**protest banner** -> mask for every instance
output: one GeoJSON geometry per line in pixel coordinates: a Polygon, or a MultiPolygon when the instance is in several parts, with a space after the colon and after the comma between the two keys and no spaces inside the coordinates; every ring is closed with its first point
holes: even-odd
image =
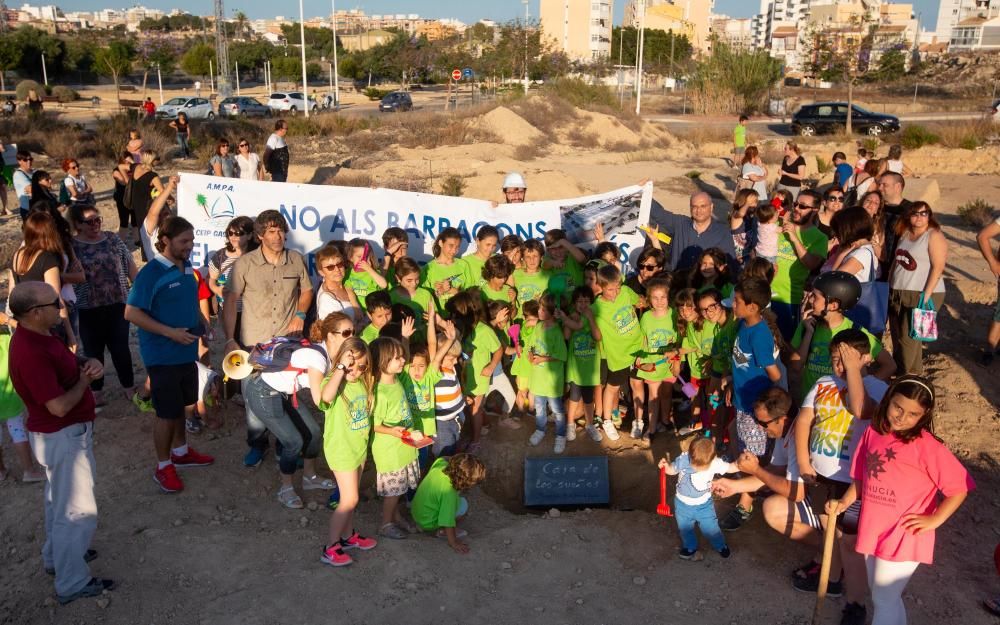
{"type": "Polygon", "coordinates": [[[643,242],[636,226],[648,222],[652,185],[629,187],[597,195],[570,199],[493,206],[489,201],[392,190],[254,181],[181,173],[177,193],[179,214],[195,226],[195,248],[190,259],[195,266],[203,266],[212,252],[225,246],[225,227],[232,218],[243,215],[253,218],[264,210],[278,210],[290,225],[286,246],[301,252],[310,259],[310,271],[314,272],[310,254],[330,240],[348,240],[358,237],[371,241],[378,255],[382,255],[381,234],[389,227],[401,227],[410,234],[410,255],[419,262],[430,260],[434,239],[443,228],[456,227],[463,237],[462,255],[466,254],[479,228],[487,224],[497,227],[502,237],[514,233],[523,239],[542,238],[547,230],[566,226],[571,241],[590,247],[593,225],[605,215],[607,237],[623,246],[626,256],[643,242]]]}

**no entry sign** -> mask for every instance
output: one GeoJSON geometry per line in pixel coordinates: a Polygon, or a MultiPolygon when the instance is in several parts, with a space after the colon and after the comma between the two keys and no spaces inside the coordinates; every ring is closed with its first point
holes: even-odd
{"type": "Polygon", "coordinates": [[[452,71],[451,75],[453,80],[458,81],[462,79],[462,71],[457,68],[452,71]]]}

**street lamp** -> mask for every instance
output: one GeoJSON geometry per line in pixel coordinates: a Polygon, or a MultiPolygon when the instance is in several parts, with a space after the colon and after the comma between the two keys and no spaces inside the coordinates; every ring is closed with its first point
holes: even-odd
{"type": "Polygon", "coordinates": [[[525,7],[525,21],[524,25],[525,41],[524,91],[526,96],[528,93],[529,86],[528,63],[528,31],[529,9],[529,0],[522,0],[525,7]]]}
{"type": "Polygon", "coordinates": [[[305,117],[308,118],[310,113],[306,66],[306,56],[304,30],[304,11],[303,0],[299,0],[300,16],[300,46],[301,52],[302,74],[303,87],[304,111],[305,117]]]}
{"type": "Polygon", "coordinates": [[[337,48],[337,20],[335,4],[335,0],[331,0],[332,14],[333,54],[334,101],[335,110],[339,110],[339,78],[337,48]]]}
{"type": "Polygon", "coordinates": [[[646,0],[640,0],[641,4],[638,50],[637,71],[636,82],[637,80],[636,95],[636,107],[635,111],[636,115],[640,115],[641,107],[642,81],[644,46],[644,26],[646,10],[646,0]]]}

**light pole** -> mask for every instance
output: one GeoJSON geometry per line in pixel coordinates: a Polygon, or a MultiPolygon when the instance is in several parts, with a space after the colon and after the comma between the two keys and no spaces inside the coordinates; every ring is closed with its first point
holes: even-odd
{"type": "Polygon", "coordinates": [[[158,81],[159,95],[160,105],[162,106],[164,102],[163,96],[162,81],[161,70],[160,65],[161,64],[157,63],[157,77],[158,81]]]}
{"type": "Polygon", "coordinates": [[[304,109],[305,118],[309,118],[309,108],[308,89],[306,67],[306,56],[304,30],[304,13],[303,0],[299,0],[300,16],[300,43],[302,70],[304,109]]]}
{"type": "Polygon", "coordinates": [[[43,74],[43,81],[46,86],[48,85],[47,71],[44,51],[41,55],[41,58],[43,74]]]}
{"type": "Polygon", "coordinates": [[[642,79],[643,65],[644,41],[644,25],[646,9],[646,0],[640,0],[641,6],[638,49],[637,70],[636,82],[637,80],[636,95],[636,115],[640,115],[641,109],[642,79]]]}
{"type": "Polygon", "coordinates": [[[525,7],[525,21],[524,25],[525,41],[524,91],[525,95],[527,95],[529,86],[528,63],[528,31],[529,9],[529,0],[522,0],[525,7]]]}
{"type": "Polygon", "coordinates": [[[239,72],[238,61],[235,61],[235,76],[236,90],[237,96],[241,96],[240,89],[240,83],[239,72]]]}
{"type": "Polygon", "coordinates": [[[339,75],[338,64],[337,41],[337,18],[335,4],[335,0],[331,0],[332,16],[333,46],[333,74],[334,104],[335,110],[339,109],[339,75]]]}

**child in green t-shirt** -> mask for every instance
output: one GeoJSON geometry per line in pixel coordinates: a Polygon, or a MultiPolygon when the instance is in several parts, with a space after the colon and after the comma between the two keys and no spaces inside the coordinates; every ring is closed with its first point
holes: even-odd
{"type": "Polygon", "coordinates": [[[517,300],[520,307],[529,301],[537,300],[548,287],[550,273],[542,267],[544,252],[544,246],[540,240],[530,239],[524,243],[521,253],[522,266],[515,270],[513,276],[514,285],[517,291],[517,300]]]}
{"type": "Polygon", "coordinates": [[[514,266],[506,256],[496,255],[489,258],[483,266],[480,273],[483,283],[480,289],[484,301],[500,301],[510,305],[512,312],[511,318],[516,318],[517,300],[515,288],[507,284],[514,271],[514,266]]]}
{"type": "Polygon", "coordinates": [[[517,344],[513,346],[515,350],[515,357],[511,367],[511,373],[515,378],[517,389],[516,406],[523,414],[530,414],[533,408],[534,401],[530,393],[528,382],[531,366],[526,347],[529,342],[538,322],[538,299],[524,301],[521,309],[522,315],[517,344]]]}
{"type": "Polygon", "coordinates": [[[669,302],[671,279],[670,273],[663,276],[651,279],[646,283],[646,296],[651,308],[643,314],[640,323],[644,338],[644,352],[636,358],[637,377],[644,382],[649,400],[649,426],[644,434],[641,419],[637,418],[633,425],[632,438],[642,438],[649,443],[660,422],[677,429],[672,420],[672,392],[680,367],[680,359],[677,353],[680,341],[673,310],[669,302]]]}
{"type": "Polygon", "coordinates": [[[726,308],[722,305],[723,297],[717,289],[709,289],[699,295],[699,306],[706,310],[706,318],[716,324],[718,328],[712,343],[710,377],[705,394],[709,411],[715,413],[713,424],[713,440],[721,441],[728,427],[731,414],[729,407],[724,406],[722,395],[725,388],[732,384],[731,363],[733,346],[737,336],[739,320],[726,308]]]}
{"type": "Polygon", "coordinates": [[[365,327],[360,336],[360,338],[369,344],[377,338],[382,328],[390,322],[392,305],[391,297],[388,291],[383,290],[373,292],[368,296],[366,309],[371,323],[365,327]]]}
{"type": "Polygon", "coordinates": [[[422,331],[426,329],[427,323],[424,317],[435,308],[433,293],[427,289],[420,286],[420,266],[408,256],[394,261],[394,269],[397,285],[390,290],[391,304],[403,304],[412,309],[415,315],[418,329],[422,331]]]}
{"type": "Polygon", "coordinates": [[[476,453],[480,448],[480,440],[485,419],[485,399],[489,392],[493,373],[500,364],[504,350],[493,328],[485,322],[485,312],[481,297],[475,288],[469,291],[462,291],[452,297],[447,304],[448,315],[463,338],[463,349],[468,358],[465,365],[465,374],[463,385],[466,397],[471,397],[472,429],[472,438],[468,449],[469,453],[476,453]]]}
{"type": "MultiPolygon", "coordinates": [[[[501,394],[503,402],[500,408],[500,419],[499,424],[510,429],[520,429],[521,423],[511,414],[516,406],[516,393],[510,379],[505,372],[502,359],[500,364],[494,370],[490,379],[490,385],[487,395],[495,391],[501,394]]],[[[485,315],[491,328],[493,328],[502,347],[504,356],[515,356],[517,349],[511,343],[509,328],[513,304],[497,300],[490,300],[485,303],[485,315]]]]}
{"type": "Polygon", "coordinates": [[[457,528],[458,521],[467,515],[469,506],[467,500],[459,494],[463,491],[473,488],[486,478],[486,466],[475,456],[463,452],[449,457],[438,458],[434,463],[418,487],[411,506],[411,513],[415,522],[421,530],[427,532],[436,531],[436,535],[447,539],[450,547],[458,553],[468,553],[469,546],[460,539],[467,535],[466,531],[457,528]]]}
{"type": "Polygon", "coordinates": [[[535,422],[536,428],[529,439],[530,446],[538,446],[544,437],[548,420],[546,410],[546,405],[554,415],[556,430],[554,453],[561,454],[565,450],[567,425],[563,396],[565,388],[565,372],[567,352],[563,331],[556,320],[557,302],[554,294],[545,292],[539,301],[539,322],[528,345],[529,357],[532,366],[529,377],[529,387],[535,398],[535,422]]]}
{"type": "Polygon", "coordinates": [[[345,553],[346,549],[370,550],[377,545],[377,540],[361,536],[353,527],[354,514],[359,500],[359,477],[368,454],[368,446],[371,429],[371,378],[368,372],[370,359],[367,345],[358,337],[347,338],[338,349],[333,348],[340,338],[332,334],[323,338],[333,367],[321,390],[321,401],[319,406],[325,413],[323,444],[324,456],[337,481],[340,497],[339,503],[332,515],[329,530],[329,542],[320,560],[326,564],[339,567],[351,564],[354,560],[345,553]]]}
{"type": "Polygon", "coordinates": [[[373,436],[371,450],[376,469],[376,493],[383,498],[382,517],[379,535],[393,539],[404,539],[413,529],[403,518],[398,506],[399,498],[418,486],[420,475],[418,451],[412,444],[421,441],[424,437],[413,417],[404,387],[398,377],[404,370],[406,363],[406,351],[401,341],[388,337],[380,337],[370,344],[375,382],[372,414],[373,436]]]}
{"type": "Polygon", "coordinates": [[[561,302],[571,294],[573,289],[583,283],[583,273],[582,266],[587,260],[586,254],[568,240],[564,231],[560,229],[551,229],[545,232],[544,240],[546,252],[543,265],[548,270],[549,278],[547,290],[555,295],[561,302]]]}
{"type": "MultiPolygon", "coordinates": [[[[680,354],[688,368],[688,381],[698,389],[698,393],[689,401],[691,416],[691,423],[680,430],[680,434],[685,435],[703,428],[702,413],[708,413],[704,409],[705,394],[711,369],[711,356],[713,343],[719,328],[717,324],[709,320],[699,305],[701,299],[693,287],[679,291],[676,298],[678,314],[678,333],[682,336],[680,354]]],[[[707,306],[720,306],[717,302],[707,306]]]]}
{"type": "Polygon", "coordinates": [[[421,278],[421,285],[435,294],[439,313],[443,312],[448,301],[463,288],[469,286],[464,283],[467,266],[458,256],[462,241],[462,234],[455,227],[448,227],[441,230],[435,240],[432,250],[434,258],[422,267],[421,278]]]}
{"type": "Polygon", "coordinates": [[[482,272],[484,265],[494,254],[497,248],[499,237],[498,230],[492,225],[483,225],[475,232],[476,242],[476,249],[474,253],[465,256],[460,259],[465,265],[465,273],[464,284],[465,288],[482,287],[485,282],[482,272]]]}
{"type": "Polygon", "coordinates": [[[369,294],[379,289],[384,289],[388,288],[388,281],[374,268],[370,242],[362,238],[354,238],[347,244],[348,273],[344,281],[345,286],[351,289],[354,293],[362,307],[366,307],[366,299],[369,294]]]}
{"type": "Polygon", "coordinates": [[[567,431],[567,441],[575,440],[576,421],[583,413],[586,432],[597,443],[603,439],[601,432],[595,424],[595,391],[600,385],[600,366],[599,335],[591,307],[594,301],[594,295],[589,287],[580,286],[573,290],[570,313],[559,317],[562,323],[564,335],[567,341],[567,352],[566,379],[569,389],[566,403],[568,424],[567,431]]]}
{"type": "MultiPolygon", "coordinates": [[[[416,425],[425,436],[435,436],[437,432],[435,404],[435,385],[442,379],[441,364],[457,338],[454,326],[451,322],[438,318],[432,306],[428,313],[427,343],[410,344],[410,359],[404,375],[399,378],[403,384],[416,425]],[[443,330],[442,341],[438,337],[438,326],[443,330]]],[[[425,455],[421,454],[422,464],[425,455]]],[[[421,452],[428,448],[420,448],[421,452]]]]}
{"type": "MultiPolygon", "coordinates": [[[[22,482],[28,483],[44,481],[46,478],[44,470],[39,467],[33,458],[27,431],[24,425],[25,406],[14,389],[9,373],[8,355],[11,335],[5,332],[0,334],[0,442],[2,442],[2,424],[6,421],[6,428],[12,439],[15,451],[22,469],[22,482]]],[[[0,481],[7,478],[7,468],[3,462],[2,449],[0,447],[0,481]]],[[[0,325],[7,323],[7,316],[0,312],[0,325]]]]}
{"type": "Polygon", "coordinates": [[[383,248],[385,252],[382,265],[382,272],[391,288],[398,284],[398,277],[396,271],[396,264],[402,259],[408,257],[408,247],[409,245],[408,234],[403,228],[393,226],[388,228],[383,232],[382,237],[383,248]]]}

